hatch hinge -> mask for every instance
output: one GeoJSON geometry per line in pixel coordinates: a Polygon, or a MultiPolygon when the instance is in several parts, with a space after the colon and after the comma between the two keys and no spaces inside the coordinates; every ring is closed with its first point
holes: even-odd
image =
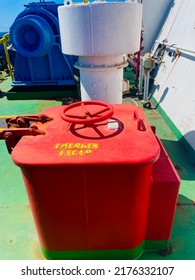
{"type": "Polygon", "coordinates": [[[53,118],[48,116],[49,115],[41,114],[34,114],[30,115],[25,115],[15,116],[7,118],[6,119],[7,126],[8,128],[12,127],[19,128],[26,127],[30,127],[30,122],[38,122],[45,123],[49,121],[53,120],[53,118]]]}
{"type": "Polygon", "coordinates": [[[11,153],[16,145],[23,136],[30,136],[43,135],[46,133],[43,131],[38,129],[38,128],[35,124],[31,124],[31,122],[38,122],[45,123],[52,120],[53,118],[43,114],[39,114],[37,115],[28,115],[14,116],[6,119],[7,127],[7,128],[1,131],[0,132],[0,140],[5,140],[8,152],[11,154],[11,153]]]}

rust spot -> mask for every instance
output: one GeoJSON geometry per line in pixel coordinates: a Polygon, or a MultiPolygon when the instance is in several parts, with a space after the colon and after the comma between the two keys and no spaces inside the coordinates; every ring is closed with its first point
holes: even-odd
{"type": "Polygon", "coordinates": [[[166,256],[170,255],[173,251],[173,250],[172,246],[169,246],[165,249],[163,249],[158,251],[158,255],[162,256],[166,256]]]}
{"type": "Polygon", "coordinates": [[[116,67],[118,68],[116,69],[120,69],[125,68],[121,65],[120,65],[116,67]]]}
{"type": "Polygon", "coordinates": [[[42,100],[38,108],[38,112],[43,110],[43,109],[47,108],[49,103],[50,103],[50,100],[43,100],[45,101],[42,100]]]}
{"type": "Polygon", "coordinates": [[[160,118],[159,117],[155,115],[151,115],[150,118],[151,116],[151,120],[160,120],[160,118]]]}
{"type": "Polygon", "coordinates": [[[9,240],[9,243],[13,243],[13,240],[9,240]]]}

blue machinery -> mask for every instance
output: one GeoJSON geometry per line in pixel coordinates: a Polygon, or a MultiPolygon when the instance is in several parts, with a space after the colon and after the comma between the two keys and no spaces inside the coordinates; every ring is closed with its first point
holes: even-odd
{"type": "Polygon", "coordinates": [[[13,85],[16,86],[53,85],[75,85],[74,74],[74,64],[76,59],[75,57],[62,54],[61,48],[59,27],[57,9],[59,5],[54,2],[47,2],[41,1],[38,3],[29,3],[24,10],[24,11],[19,14],[10,28],[10,40],[17,53],[14,68],[14,78],[13,85]]]}

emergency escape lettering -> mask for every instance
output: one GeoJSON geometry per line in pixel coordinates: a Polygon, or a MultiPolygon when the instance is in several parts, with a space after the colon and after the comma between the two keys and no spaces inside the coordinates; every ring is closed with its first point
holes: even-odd
{"type": "Polygon", "coordinates": [[[58,150],[59,150],[59,156],[64,156],[68,157],[73,156],[83,156],[92,154],[94,149],[95,150],[98,149],[98,144],[96,143],[89,143],[85,144],[81,143],[64,143],[62,144],[58,143],[55,145],[55,149],[58,150]]]}

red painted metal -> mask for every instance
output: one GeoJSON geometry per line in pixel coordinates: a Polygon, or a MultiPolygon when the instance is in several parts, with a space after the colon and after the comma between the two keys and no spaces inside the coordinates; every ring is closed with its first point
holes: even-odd
{"type": "Polygon", "coordinates": [[[157,139],[161,150],[159,160],[154,163],[153,168],[152,176],[153,180],[151,192],[150,203],[148,218],[146,238],[148,240],[169,240],[171,232],[173,221],[174,214],[176,206],[180,183],[180,179],[171,161],[162,144],[158,138],[157,139]]]}
{"type": "Polygon", "coordinates": [[[21,138],[22,137],[25,135],[30,135],[34,136],[42,134],[46,134],[44,133],[46,132],[38,130],[37,127],[32,127],[34,126],[27,128],[15,128],[15,127],[2,130],[1,132],[0,130],[0,140],[5,140],[8,152],[11,154],[14,148],[17,144],[21,138]]]}
{"type": "MultiPolygon", "coordinates": [[[[161,148],[141,109],[132,105],[122,104],[124,105],[113,105],[114,115],[107,121],[103,121],[96,124],[71,124],[61,119],[64,110],[63,106],[55,107],[42,111],[52,117],[52,121],[45,123],[35,123],[39,130],[45,131],[45,135],[31,136],[23,136],[12,152],[13,161],[21,168],[38,234],[41,245],[48,250],[60,251],[69,250],[98,250],[131,249],[141,244],[147,237],[157,239],[163,237],[168,238],[168,234],[162,235],[152,234],[154,223],[154,211],[162,217],[155,202],[151,202],[151,198],[160,200],[161,191],[156,191],[156,186],[164,187],[153,178],[158,172],[153,169],[159,158],[161,148]],[[149,219],[147,213],[151,213],[149,219]]],[[[91,113],[99,111],[99,106],[95,104],[89,104],[86,109],[91,113]]],[[[173,219],[174,208],[172,203],[169,219],[173,219]]],[[[75,116],[80,115],[80,107],[75,107],[75,116]]],[[[164,228],[170,232],[170,222],[164,228]]],[[[175,203],[177,195],[174,190],[173,194],[175,203]]]]}
{"type": "Polygon", "coordinates": [[[100,122],[109,118],[113,115],[113,110],[112,105],[104,102],[96,101],[80,101],[82,102],[77,102],[70,105],[66,107],[61,115],[62,119],[63,119],[68,122],[72,123],[89,124],[100,122]],[[95,106],[96,110],[95,112],[90,112],[95,106]],[[78,110],[80,111],[78,116],[78,110]],[[75,108],[76,110],[76,116],[75,113],[75,108]],[[95,105],[93,107],[90,105],[95,105]],[[90,110],[90,111],[88,109],[89,106],[90,110]]]}

